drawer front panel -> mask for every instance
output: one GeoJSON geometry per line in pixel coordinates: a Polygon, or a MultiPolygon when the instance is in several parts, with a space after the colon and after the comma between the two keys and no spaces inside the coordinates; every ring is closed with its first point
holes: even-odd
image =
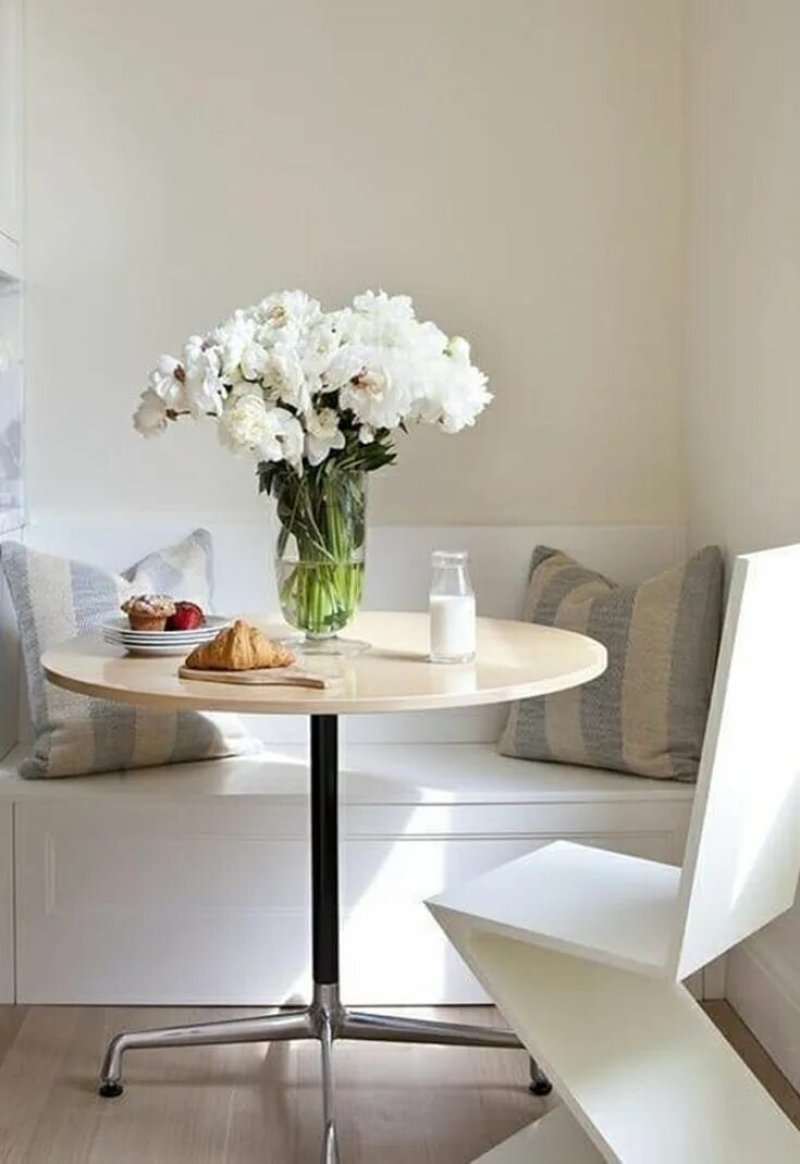
{"type": "MultiPolygon", "coordinates": [[[[44,1003],[278,1005],[307,994],[309,965],[309,853],[307,813],[301,807],[273,806],[248,798],[246,803],[141,805],[84,801],[20,803],[15,808],[18,1001],[44,1003]]],[[[366,1004],[480,1003],[485,997],[424,907],[424,899],[560,836],[666,862],[675,859],[686,823],[667,816],[660,828],[650,814],[576,812],[570,822],[570,806],[530,805],[493,812],[472,805],[467,815],[436,807],[346,810],[342,857],[343,985],[348,1001],[366,1004]]]]}

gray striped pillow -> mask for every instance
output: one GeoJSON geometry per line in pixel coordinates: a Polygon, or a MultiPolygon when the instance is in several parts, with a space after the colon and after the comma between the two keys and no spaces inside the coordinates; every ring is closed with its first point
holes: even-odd
{"type": "Polygon", "coordinates": [[[512,706],[499,750],[509,756],[598,767],[650,777],[689,780],[696,778],[714,674],[722,614],[723,564],[719,547],[706,547],[684,564],[635,586],[619,586],[597,573],[586,569],[560,551],[541,546],[534,551],[525,610],[526,620],[587,634],[607,646],[609,667],[602,676],[582,687],[541,698],[525,700],[512,706]]]}
{"type": "Polygon", "coordinates": [[[61,690],[45,680],[40,658],[43,651],[76,634],[95,630],[106,618],[118,616],[120,603],[132,593],[171,593],[210,608],[213,553],[209,532],[198,529],[182,542],[146,557],[120,576],[93,566],[32,550],[17,542],[4,542],[0,547],[0,557],[19,625],[35,739],[33,755],[22,763],[20,773],[27,778],[81,775],[248,753],[260,750],[257,742],[248,735],[236,716],[203,714],[194,712],[160,713],[89,698],[61,690]]]}

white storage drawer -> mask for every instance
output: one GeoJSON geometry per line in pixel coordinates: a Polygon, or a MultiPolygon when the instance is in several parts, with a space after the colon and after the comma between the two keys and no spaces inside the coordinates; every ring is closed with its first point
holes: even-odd
{"type": "Polygon", "coordinates": [[[246,798],[198,805],[94,803],[77,799],[68,804],[26,803],[17,806],[16,838],[18,1002],[163,1004],[281,1002],[291,995],[295,982],[303,982],[307,960],[308,846],[304,812],[251,802],[246,798]]]}
{"type": "MultiPolygon", "coordinates": [[[[281,1004],[307,990],[309,969],[309,836],[307,800],[302,796],[232,795],[183,800],[78,793],[50,799],[44,790],[16,804],[17,1000],[25,1003],[212,1004],[281,1004]]],[[[691,800],[683,790],[667,800],[659,790],[637,798],[635,784],[630,784],[630,799],[545,803],[344,804],[342,815],[343,871],[342,987],[349,1002],[365,1004],[479,1003],[485,997],[425,908],[423,899],[556,838],[568,838],[659,860],[676,861],[681,857],[691,800]]]]}

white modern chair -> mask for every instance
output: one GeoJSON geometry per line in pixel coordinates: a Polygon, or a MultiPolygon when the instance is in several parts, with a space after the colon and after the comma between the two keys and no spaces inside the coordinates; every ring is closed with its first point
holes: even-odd
{"type": "Polygon", "coordinates": [[[483,1164],[595,1164],[793,1164],[800,1161],[800,1136],[689,994],[681,981],[792,906],[800,871],[800,545],[736,558],[683,869],[561,841],[546,846],[429,902],[432,912],[529,1050],[553,1080],[564,1104],[482,1158],[483,1164]]]}

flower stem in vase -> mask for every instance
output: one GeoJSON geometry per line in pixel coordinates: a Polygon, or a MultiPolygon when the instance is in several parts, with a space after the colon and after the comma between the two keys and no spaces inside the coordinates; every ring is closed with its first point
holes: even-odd
{"type": "Polygon", "coordinates": [[[301,646],[308,650],[328,648],[334,651],[340,642],[336,637],[353,619],[361,603],[364,577],[366,488],[364,473],[333,472],[329,469],[286,477],[275,491],[280,528],[276,548],[276,569],[281,610],[288,623],[305,632],[306,640],[301,646]]]}

